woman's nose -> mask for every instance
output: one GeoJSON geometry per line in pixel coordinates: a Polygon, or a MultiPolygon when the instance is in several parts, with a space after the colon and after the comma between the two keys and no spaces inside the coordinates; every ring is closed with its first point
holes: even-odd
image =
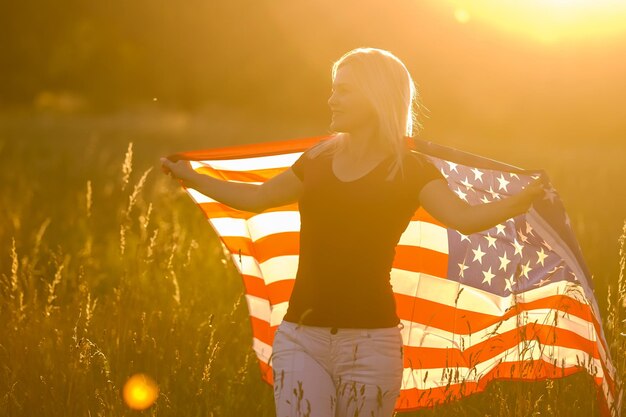
{"type": "Polygon", "coordinates": [[[336,96],[334,92],[330,94],[330,96],[327,102],[328,102],[329,107],[331,107],[332,108],[335,103],[336,105],[336,96]]]}

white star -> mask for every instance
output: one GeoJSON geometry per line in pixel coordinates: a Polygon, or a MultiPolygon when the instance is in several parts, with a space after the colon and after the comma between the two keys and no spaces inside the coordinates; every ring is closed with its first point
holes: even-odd
{"type": "Polygon", "coordinates": [[[463,234],[457,230],[457,232],[460,236],[461,240],[461,242],[464,240],[466,240],[471,243],[471,241],[469,237],[468,236],[463,234]]]}
{"type": "Polygon", "coordinates": [[[484,203],[488,203],[491,201],[485,196],[481,197],[480,201],[484,203]]]}
{"type": "Polygon", "coordinates": [[[550,279],[548,278],[544,278],[546,279],[539,279],[541,280],[537,283],[533,285],[539,287],[540,287],[550,282],[550,279]]]}
{"type": "Polygon", "coordinates": [[[563,268],[563,267],[564,266],[560,265],[555,267],[550,271],[549,270],[548,275],[552,275],[552,274],[556,273],[556,271],[563,268]]]}
{"type": "Polygon", "coordinates": [[[515,249],[514,255],[520,254],[518,255],[523,256],[522,253],[523,249],[523,245],[520,245],[516,238],[515,240],[514,238],[513,243],[512,243],[515,249]]]}
{"type": "Polygon", "coordinates": [[[486,191],[489,192],[491,194],[492,198],[497,199],[501,198],[500,197],[500,194],[493,190],[491,186],[490,185],[489,190],[486,191]]]}
{"type": "Polygon", "coordinates": [[[449,161],[446,161],[450,168],[450,172],[454,171],[458,173],[457,168],[457,164],[449,161]]]}
{"type": "Polygon", "coordinates": [[[497,238],[493,237],[489,234],[486,236],[484,236],[486,240],[487,238],[488,243],[488,247],[492,247],[496,248],[495,242],[497,241],[497,238]]]}
{"type": "Polygon", "coordinates": [[[519,180],[519,176],[515,173],[509,173],[510,177],[513,178],[514,178],[519,180]]]}
{"type": "Polygon", "coordinates": [[[519,237],[522,242],[527,243],[528,241],[527,236],[526,236],[522,233],[521,229],[517,231],[517,233],[519,237]]]}
{"type": "Polygon", "coordinates": [[[477,249],[472,249],[472,250],[474,253],[474,257],[473,261],[478,261],[482,266],[482,258],[485,254],[484,251],[483,253],[479,244],[477,249]]]}
{"type": "Polygon", "coordinates": [[[545,195],[544,196],[544,200],[548,200],[552,203],[553,203],[555,198],[556,198],[556,191],[551,185],[550,188],[544,188],[545,195]]]}
{"type": "Polygon", "coordinates": [[[465,180],[461,181],[461,185],[462,183],[466,188],[471,189],[473,188],[473,186],[469,181],[468,183],[468,179],[466,176],[465,180]]]}
{"type": "Polygon", "coordinates": [[[533,230],[534,230],[528,221],[526,221],[526,231],[527,235],[534,235],[533,230]]]}
{"type": "Polygon", "coordinates": [[[542,244],[550,251],[552,251],[552,249],[550,245],[544,240],[543,239],[542,244]]]}
{"type": "Polygon", "coordinates": [[[530,264],[530,261],[526,261],[528,262],[524,265],[520,264],[521,270],[521,276],[523,276],[527,279],[529,279],[528,274],[532,269],[529,264],[530,264]]]}
{"type": "Polygon", "coordinates": [[[498,180],[499,184],[499,190],[503,190],[508,193],[507,186],[510,182],[504,178],[503,174],[501,174],[500,177],[496,178],[498,180]]]}
{"type": "Polygon", "coordinates": [[[503,257],[499,257],[500,263],[499,271],[500,270],[504,270],[505,273],[507,268],[507,267],[510,262],[511,262],[507,257],[506,251],[503,257]]]}
{"type": "Polygon", "coordinates": [[[474,174],[476,182],[477,181],[481,181],[482,183],[482,178],[483,172],[482,172],[476,168],[474,168],[471,170],[474,174]]]}
{"type": "Polygon", "coordinates": [[[442,176],[447,180],[449,177],[449,175],[442,171],[441,172],[442,176]]]}
{"type": "Polygon", "coordinates": [[[514,279],[514,277],[510,277],[512,278],[505,279],[505,291],[507,290],[511,292],[513,292],[513,286],[515,286],[517,282],[514,279]]]}
{"type": "Polygon", "coordinates": [[[462,278],[464,278],[464,271],[469,268],[467,267],[469,266],[465,266],[463,261],[463,263],[458,263],[459,269],[460,267],[459,276],[462,278]]]}
{"type": "Polygon", "coordinates": [[[502,233],[503,236],[506,236],[505,230],[506,226],[505,224],[499,224],[495,226],[497,230],[496,235],[502,233]]]}
{"type": "Polygon", "coordinates": [[[488,271],[482,271],[482,272],[484,276],[482,283],[488,283],[489,286],[491,286],[491,281],[495,276],[496,275],[491,273],[491,267],[489,267],[488,271]]]}
{"type": "Polygon", "coordinates": [[[459,196],[459,198],[467,202],[468,201],[466,197],[468,195],[460,190],[460,188],[456,188],[458,189],[454,192],[459,196]]]}
{"type": "Polygon", "coordinates": [[[542,246],[541,246],[540,251],[537,251],[538,259],[537,264],[541,264],[541,266],[544,266],[544,261],[547,256],[548,258],[548,254],[545,253],[542,246]]]}

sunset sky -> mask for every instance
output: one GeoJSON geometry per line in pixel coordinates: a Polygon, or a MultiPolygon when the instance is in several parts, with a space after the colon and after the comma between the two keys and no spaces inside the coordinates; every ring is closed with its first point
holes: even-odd
{"type": "Polygon", "coordinates": [[[294,49],[309,66],[326,75],[331,62],[344,51],[357,46],[375,46],[390,49],[405,61],[419,86],[423,102],[430,111],[425,127],[434,136],[444,131],[473,132],[519,138],[531,136],[551,137],[558,142],[593,139],[608,142],[619,139],[626,131],[623,103],[626,96],[626,2],[546,1],[400,1],[389,2],[364,1],[358,9],[352,4],[325,2],[307,3],[306,17],[302,15],[303,2],[275,2],[271,11],[271,22],[282,29],[285,44],[280,47],[294,49]]]}
{"type": "Polygon", "coordinates": [[[327,1],[260,0],[252,3],[196,0],[182,3],[114,0],[110,3],[82,5],[61,12],[54,4],[42,3],[40,18],[20,5],[0,19],[8,36],[0,76],[10,81],[0,86],[0,106],[29,103],[46,107],[55,95],[69,94],[90,109],[119,110],[136,104],[161,108],[231,108],[271,119],[302,121],[325,128],[330,115],[326,103],[330,90],[330,70],[332,63],[351,48],[366,46],[388,49],[404,61],[418,84],[422,102],[429,111],[422,118],[425,135],[432,138],[466,136],[513,140],[549,141],[561,144],[590,140],[607,144],[619,142],[626,132],[626,118],[622,109],[626,91],[626,1],[606,0],[395,0],[327,1]]]}

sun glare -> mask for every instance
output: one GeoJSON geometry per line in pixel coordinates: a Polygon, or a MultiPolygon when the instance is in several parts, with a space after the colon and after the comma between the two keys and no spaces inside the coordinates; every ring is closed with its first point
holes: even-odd
{"type": "Polygon", "coordinates": [[[454,13],[456,20],[460,22],[461,23],[465,23],[469,21],[471,17],[467,11],[467,10],[461,8],[457,8],[454,13]]]}
{"type": "Polygon", "coordinates": [[[470,19],[487,23],[502,30],[543,42],[550,43],[568,40],[578,40],[582,41],[610,37],[621,34],[626,34],[626,0],[470,0],[448,0],[453,6],[454,18],[461,23],[466,23],[470,19]]]}

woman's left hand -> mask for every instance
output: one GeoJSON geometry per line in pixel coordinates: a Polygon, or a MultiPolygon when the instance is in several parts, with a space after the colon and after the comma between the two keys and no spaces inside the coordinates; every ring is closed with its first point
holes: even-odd
{"type": "Polygon", "coordinates": [[[539,177],[527,185],[518,195],[519,197],[529,209],[533,202],[545,194],[544,184],[545,186],[544,176],[539,177]]]}

